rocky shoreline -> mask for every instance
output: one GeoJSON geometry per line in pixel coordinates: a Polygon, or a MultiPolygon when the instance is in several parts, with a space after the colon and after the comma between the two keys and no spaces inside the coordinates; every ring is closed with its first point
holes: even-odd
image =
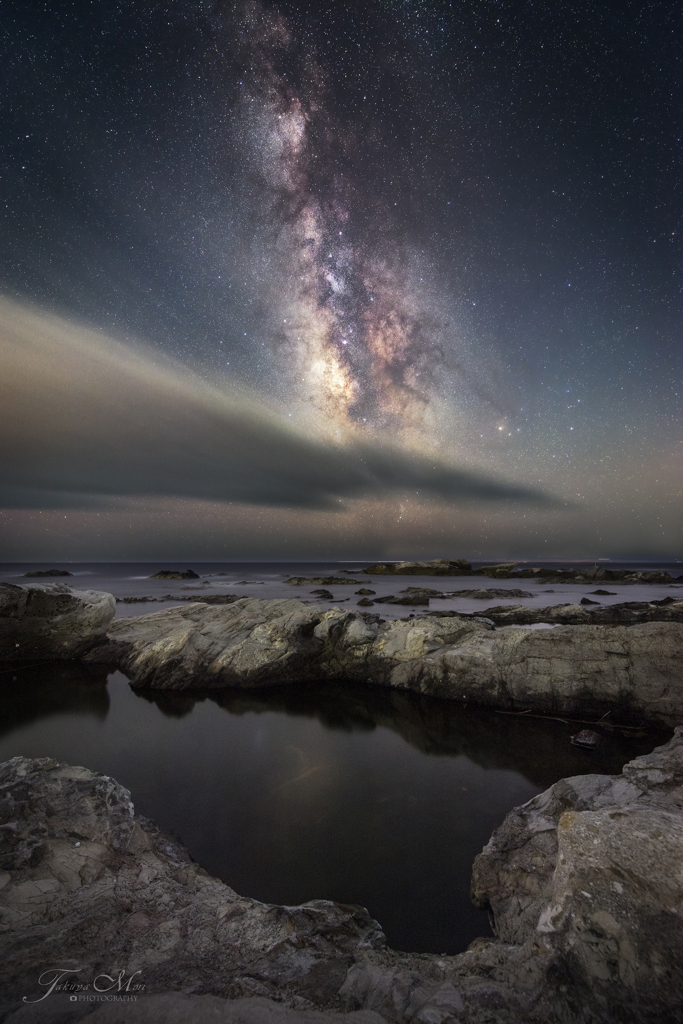
{"type": "MultiPolygon", "coordinates": [[[[316,900],[298,907],[275,907],[241,896],[194,864],[181,843],[135,813],[130,794],[111,778],[47,759],[14,758],[0,767],[0,943],[4,1019],[12,1024],[64,1024],[87,1014],[94,1024],[219,1021],[229,1024],[582,1024],[683,1021],[683,991],[678,964],[683,954],[683,876],[683,727],[668,744],[627,764],[621,776],[579,776],[561,781],[506,817],[474,864],[472,894],[476,905],[489,910],[496,939],[482,939],[457,957],[401,953],[387,948],[381,928],[363,908],[316,900]],[[74,1001],[63,991],[30,1005],[43,994],[37,979],[49,967],[80,975],[89,986],[98,973],[140,977],[144,990],[136,1003],[74,1001]]],[[[657,616],[659,620],[596,625],[592,606],[556,606],[555,614],[588,619],[546,630],[497,628],[480,617],[442,613],[391,621],[354,609],[242,598],[218,606],[198,601],[135,618],[115,620],[112,595],[73,591],[63,584],[0,585],[0,652],[5,659],[31,661],[54,658],[125,671],[133,686],[187,694],[198,687],[249,689],[301,679],[363,682],[507,710],[527,710],[672,727],[683,721],[683,623],[671,619],[681,601],[599,607],[598,613],[657,616]]],[[[501,617],[539,610],[504,607],[486,610],[501,617]]]]}
{"type": "Polygon", "coordinates": [[[195,601],[137,617],[114,619],[115,602],[111,594],[73,591],[64,584],[0,585],[0,656],[11,659],[68,658],[125,672],[134,688],[177,691],[227,687],[249,688],[307,680],[347,681],[396,688],[493,708],[595,719],[608,713],[613,722],[671,727],[683,719],[683,602],[636,603],[607,607],[567,605],[542,610],[504,607],[488,610],[491,618],[445,612],[385,621],[378,615],[354,609],[305,604],[296,600],[232,599],[228,605],[195,601]],[[537,622],[542,611],[544,620],[573,623],[549,629],[495,628],[521,616],[537,622]]]}
{"type": "Polygon", "coordinates": [[[0,940],[3,1020],[10,1024],[63,1024],[86,1017],[94,1024],[191,1024],[199,1020],[241,1024],[581,1024],[682,1022],[683,988],[679,966],[683,953],[681,851],[683,847],[683,729],[677,728],[671,742],[625,765],[622,776],[580,776],[562,780],[508,815],[474,863],[472,899],[490,912],[496,938],[477,940],[459,955],[406,954],[387,948],[380,926],[361,908],[317,900],[295,907],[276,907],[243,897],[193,863],[181,843],[135,813],[130,794],[111,778],[52,760],[16,757],[0,766],[0,940]],[[109,978],[136,981],[137,1000],[100,1004],[56,991],[38,1003],[52,977],[37,981],[50,968],[91,994],[109,978]]]}

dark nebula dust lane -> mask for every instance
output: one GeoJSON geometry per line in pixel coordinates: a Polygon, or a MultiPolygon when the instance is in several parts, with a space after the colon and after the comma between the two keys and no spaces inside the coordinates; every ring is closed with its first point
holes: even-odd
{"type": "Polygon", "coordinates": [[[683,548],[681,276],[682,12],[665,2],[633,7],[576,0],[562,5],[376,0],[364,5],[262,0],[123,0],[114,6],[61,1],[17,6],[0,47],[3,86],[0,227],[0,368],[14,399],[3,410],[1,548],[6,557],[28,557],[35,548],[94,558],[106,537],[116,558],[145,541],[169,551],[181,531],[188,552],[251,557],[268,538],[268,557],[347,555],[371,543],[370,557],[448,556],[491,557],[672,557],[683,548]],[[77,367],[71,376],[53,370],[59,363],[77,367]]]}

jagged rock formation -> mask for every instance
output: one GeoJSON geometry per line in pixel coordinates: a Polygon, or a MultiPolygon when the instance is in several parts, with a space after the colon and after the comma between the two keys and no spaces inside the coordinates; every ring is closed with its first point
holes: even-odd
{"type": "Polygon", "coordinates": [[[194,864],[180,843],[135,813],[129,792],[111,778],[45,758],[33,760],[17,757],[0,766],[0,918],[0,992],[9,1005],[44,994],[37,981],[48,965],[78,970],[78,982],[123,969],[127,978],[138,971],[147,992],[174,989],[225,996],[275,996],[307,1008],[333,1002],[357,951],[385,943],[379,926],[362,908],[318,900],[294,907],[277,907],[244,898],[194,864]]]}
{"type": "Polygon", "coordinates": [[[615,721],[673,725],[683,716],[683,624],[675,622],[647,622],[628,627],[596,625],[559,626],[552,630],[497,630],[475,617],[431,615],[416,619],[382,622],[378,616],[353,610],[309,606],[294,600],[265,601],[245,598],[220,608],[198,603],[113,622],[108,632],[109,643],[97,646],[87,658],[96,663],[111,663],[126,673],[134,686],[173,690],[230,686],[247,687],[310,679],[343,680],[374,683],[499,708],[594,718],[609,711],[615,721]]]}
{"type": "Polygon", "coordinates": [[[65,1022],[87,1014],[93,1024],[189,1024],[204,1019],[226,1024],[618,1024],[680,1024],[683,1020],[683,929],[680,924],[683,907],[683,727],[668,744],[626,765],[621,776],[578,776],[563,780],[508,815],[474,863],[472,890],[475,903],[490,910],[496,938],[478,940],[460,955],[404,954],[386,948],[379,926],[361,909],[320,901],[289,908],[268,906],[240,896],[193,864],[180,844],[134,813],[129,794],[112,779],[47,759],[14,758],[0,767],[0,812],[6,827],[0,833],[0,977],[7,1024],[41,1020],[27,1015],[21,999],[43,994],[35,981],[48,961],[75,973],[86,987],[98,973],[122,970],[126,979],[137,971],[145,992],[136,1004],[111,1005],[55,1003],[49,1019],[65,1022]]]}
{"type": "Polygon", "coordinates": [[[115,601],[112,595],[94,591],[74,591],[64,584],[35,584],[21,586],[9,583],[0,583],[0,658],[21,660],[44,658],[76,658],[103,637],[115,614],[115,601]]]}
{"type": "MultiPolygon", "coordinates": [[[[531,608],[520,605],[488,607],[479,614],[491,620],[497,626],[514,625],[525,625],[537,623],[572,625],[630,625],[642,622],[683,622],[683,601],[668,597],[663,599],[646,602],[627,602],[603,606],[596,602],[573,604],[569,603],[539,608],[531,608]]],[[[451,613],[438,611],[436,615],[443,616],[451,613]]]]}

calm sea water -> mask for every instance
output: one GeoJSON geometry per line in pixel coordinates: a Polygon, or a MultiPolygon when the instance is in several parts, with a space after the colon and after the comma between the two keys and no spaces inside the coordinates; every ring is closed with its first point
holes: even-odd
{"type": "MultiPolygon", "coordinates": [[[[320,585],[292,586],[285,581],[292,576],[308,577],[334,575],[366,566],[363,562],[202,563],[181,560],[162,563],[0,563],[0,581],[27,583],[24,574],[35,569],[62,568],[74,574],[61,580],[74,588],[104,590],[121,599],[128,597],[155,597],[154,603],[118,603],[116,616],[130,616],[160,610],[182,599],[201,599],[202,594],[234,593],[241,597],[294,598],[310,603],[320,603],[321,598],[311,592],[320,585]],[[185,569],[192,568],[201,579],[184,581],[150,580],[149,576],[161,569],[185,569]],[[170,601],[159,599],[171,595],[170,601]]],[[[488,605],[521,604],[530,608],[579,601],[584,595],[603,604],[643,600],[683,591],[683,562],[651,563],[622,563],[602,562],[604,568],[665,569],[676,579],[665,589],[660,585],[544,584],[534,580],[494,580],[483,577],[372,577],[350,574],[352,585],[330,584],[325,587],[332,595],[329,605],[346,604],[353,608],[361,597],[355,593],[361,588],[373,589],[377,596],[398,595],[406,588],[423,586],[440,591],[495,589],[502,590],[522,589],[531,597],[491,598],[483,601],[465,596],[445,599],[432,598],[429,608],[482,613],[488,605]],[[608,595],[591,595],[596,588],[614,591],[608,595]]],[[[414,607],[379,604],[373,608],[386,620],[426,612],[425,606],[414,607]]],[[[591,567],[593,563],[582,562],[548,563],[543,564],[549,567],[591,567]]]]}
{"type": "Polygon", "coordinates": [[[462,708],[451,702],[370,687],[286,686],[255,692],[229,690],[208,694],[143,696],[133,692],[122,674],[92,675],[77,666],[45,664],[0,671],[0,761],[16,755],[52,757],[111,775],[132,791],[136,809],[181,838],[197,861],[242,894],[268,902],[291,904],[319,897],[364,905],[381,923],[393,947],[411,951],[459,952],[477,935],[490,934],[486,916],[472,907],[468,896],[472,861],[507,812],[563,776],[591,772],[619,772],[623,763],[669,737],[655,734],[627,740],[607,736],[596,752],[572,747],[568,739],[578,726],[462,708]]]}

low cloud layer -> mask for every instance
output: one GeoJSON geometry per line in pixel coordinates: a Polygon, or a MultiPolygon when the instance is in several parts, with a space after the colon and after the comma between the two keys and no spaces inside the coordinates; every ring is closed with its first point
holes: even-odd
{"type": "Polygon", "coordinates": [[[252,398],[222,393],[181,367],[156,361],[155,353],[139,351],[98,333],[0,299],[0,506],[7,508],[90,508],[118,501],[123,497],[171,496],[279,507],[339,510],[348,499],[379,498],[390,493],[451,500],[517,501],[546,506],[560,504],[537,490],[451,467],[428,457],[375,444],[334,445],[299,433],[252,398]]]}

